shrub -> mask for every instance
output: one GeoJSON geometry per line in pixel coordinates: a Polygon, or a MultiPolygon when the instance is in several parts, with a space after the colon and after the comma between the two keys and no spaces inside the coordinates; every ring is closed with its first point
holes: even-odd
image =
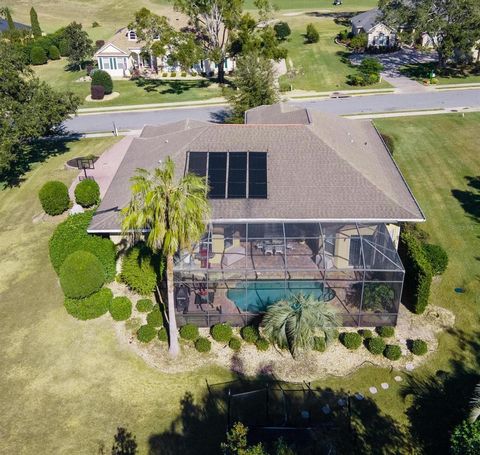
{"type": "Polygon", "coordinates": [[[258,351],[267,351],[270,345],[267,339],[262,337],[260,337],[255,341],[255,345],[258,351]]]}
{"type": "Polygon", "coordinates": [[[365,33],[361,33],[351,38],[349,45],[349,47],[356,51],[365,49],[367,47],[368,43],[368,35],[365,33]]]}
{"type": "Polygon", "coordinates": [[[366,340],[366,346],[369,352],[375,355],[379,355],[382,354],[386,347],[385,341],[380,337],[373,337],[366,340]]]}
{"type": "Polygon", "coordinates": [[[162,77],[168,77],[168,73],[167,72],[163,72],[162,75],[162,77]]]}
{"type": "Polygon", "coordinates": [[[43,210],[48,214],[53,216],[58,215],[64,212],[68,209],[70,202],[68,193],[68,189],[65,184],[59,181],[49,181],[43,185],[39,192],[39,197],[43,210]]]}
{"type": "Polygon", "coordinates": [[[345,347],[351,350],[355,350],[359,348],[362,343],[362,338],[358,333],[354,332],[346,332],[341,335],[340,340],[345,347]]]}
{"type": "Polygon", "coordinates": [[[54,45],[52,45],[49,47],[48,54],[49,59],[54,60],[59,60],[60,58],[60,53],[58,47],[54,45]]]}
{"type": "Polygon", "coordinates": [[[350,74],[352,75],[347,75],[347,84],[354,86],[363,86],[367,85],[367,82],[363,75],[359,74],[350,74]]]}
{"type": "Polygon", "coordinates": [[[140,299],[137,303],[136,305],[136,309],[140,312],[144,312],[146,313],[152,311],[154,305],[151,299],[140,299]]]}
{"type": "Polygon", "coordinates": [[[432,269],[419,240],[410,231],[403,231],[400,236],[399,253],[405,268],[405,276],[402,300],[408,307],[412,311],[417,314],[423,313],[428,303],[432,278],[432,269]]]}
{"type": "Polygon", "coordinates": [[[101,48],[105,45],[105,41],[103,40],[96,40],[95,43],[95,47],[97,50],[101,48]]]}
{"type": "Polygon", "coordinates": [[[175,72],[171,72],[170,75],[170,77],[176,77],[177,73],[175,72]]]}
{"type": "Polygon", "coordinates": [[[91,88],[91,96],[92,100],[100,100],[104,99],[105,94],[105,90],[103,86],[99,85],[92,85],[91,88]]]}
{"type": "Polygon", "coordinates": [[[157,334],[157,330],[153,326],[146,324],[148,325],[142,325],[137,331],[137,338],[140,342],[147,343],[151,342],[155,337],[157,334]]]}
{"type": "Polygon", "coordinates": [[[64,305],[69,314],[79,320],[88,320],[97,318],[103,315],[109,311],[110,306],[113,296],[112,291],[106,287],[84,299],[73,299],[65,298],[64,305]]]}
{"type": "Polygon", "coordinates": [[[395,361],[399,359],[402,355],[401,349],[400,346],[396,345],[387,345],[383,353],[386,358],[390,360],[395,361]]]}
{"type": "Polygon", "coordinates": [[[359,331],[359,334],[365,339],[373,338],[373,332],[371,330],[367,329],[363,329],[359,331]]]}
{"type": "Polygon", "coordinates": [[[223,323],[221,324],[217,324],[212,327],[210,332],[212,337],[215,341],[222,342],[227,342],[231,339],[233,334],[231,326],[227,324],[223,323]]]}
{"type": "Polygon", "coordinates": [[[211,349],[211,343],[207,338],[203,337],[199,337],[195,342],[195,348],[198,352],[205,353],[210,351],[211,349]]]}
{"type": "Polygon", "coordinates": [[[480,453],[480,419],[473,422],[466,420],[456,426],[451,435],[450,440],[450,449],[452,455],[476,455],[480,453]]]}
{"type": "Polygon", "coordinates": [[[76,251],[66,258],[61,267],[59,276],[62,289],[67,298],[84,298],[98,291],[103,285],[105,281],[105,274],[102,265],[96,256],[86,251],[76,251]]]}
{"type": "Polygon", "coordinates": [[[384,68],[380,61],[378,59],[370,57],[368,57],[363,59],[358,68],[360,73],[364,74],[365,75],[378,75],[384,68]]]}
{"type": "Polygon", "coordinates": [[[189,340],[196,340],[199,336],[199,331],[197,326],[193,324],[186,324],[180,328],[180,336],[182,339],[189,340]]]}
{"type": "Polygon", "coordinates": [[[410,345],[410,349],[413,354],[419,356],[425,355],[428,351],[428,347],[427,343],[423,340],[419,339],[415,340],[413,340],[410,345]]]}
{"type": "Polygon", "coordinates": [[[315,336],[313,339],[313,350],[320,352],[324,352],[326,349],[326,345],[325,338],[323,337],[315,336]]]}
{"type": "Polygon", "coordinates": [[[311,23],[307,25],[306,30],[306,35],[305,35],[307,44],[308,43],[317,43],[319,40],[319,34],[317,30],[314,25],[314,24],[311,23]]]}
{"type": "Polygon", "coordinates": [[[237,352],[238,351],[241,349],[241,340],[237,337],[232,337],[229,341],[229,346],[232,350],[237,352]]]}
{"type": "Polygon", "coordinates": [[[75,197],[76,202],[83,207],[87,208],[92,206],[96,204],[100,201],[100,191],[99,186],[97,182],[91,179],[84,179],[77,184],[74,191],[75,197]]]}
{"type": "Polygon", "coordinates": [[[97,85],[103,86],[106,95],[111,94],[113,90],[113,82],[110,74],[103,70],[96,70],[91,76],[91,83],[92,87],[97,85]]]}
{"type": "Polygon", "coordinates": [[[100,24],[96,21],[95,20],[92,24],[92,28],[95,28],[100,27],[100,24]]]}
{"type": "Polygon", "coordinates": [[[193,71],[192,70],[190,74],[192,75],[190,76],[196,77],[197,76],[197,72],[193,71]]]}
{"type": "Polygon", "coordinates": [[[187,75],[187,73],[185,72],[181,72],[181,77],[186,77],[187,75]]]}
{"type": "Polygon", "coordinates": [[[426,257],[431,266],[432,272],[435,275],[440,275],[444,273],[448,265],[448,253],[439,245],[431,244],[423,244],[423,249],[426,257]]]}
{"type": "Polygon", "coordinates": [[[112,301],[110,307],[110,313],[112,317],[115,321],[123,321],[129,319],[131,315],[132,311],[132,302],[126,297],[115,297],[112,301]]]}
{"type": "Polygon", "coordinates": [[[163,324],[163,316],[158,305],[156,305],[151,312],[147,314],[147,324],[148,324],[154,327],[161,327],[163,324]]]}
{"type": "Polygon", "coordinates": [[[150,249],[143,243],[138,243],[127,251],[122,261],[121,276],[124,283],[131,289],[139,294],[147,296],[152,294],[155,289],[158,280],[163,273],[164,264],[159,255],[154,255],[150,249]]]}
{"type": "Polygon", "coordinates": [[[39,46],[33,46],[30,52],[30,60],[33,65],[42,65],[46,63],[47,63],[48,57],[47,59],[47,54],[43,48],[39,46]]]}
{"type": "Polygon", "coordinates": [[[164,342],[168,341],[168,334],[166,329],[164,328],[166,327],[161,327],[158,332],[157,335],[157,336],[159,340],[164,342]]]}
{"type": "Polygon", "coordinates": [[[70,50],[68,42],[66,39],[63,39],[59,41],[58,46],[60,54],[63,57],[68,57],[70,54],[70,50]]]}
{"type": "Polygon", "coordinates": [[[277,22],[274,26],[274,29],[277,39],[282,41],[286,39],[291,33],[291,30],[288,23],[287,22],[279,21],[281,22],[277,22]]]}
{"type": "Polygon", "coordinates": [[[240,332],[241,336],[244,340],[245,341],[249,343],[254,343],[258,340],[260,336],[258,328],[254,326],[250,325],[241,328],[240,332]]]}
{"type": "Polygon", "coordinates": [[[385,338],[389,338],[394,336],[395,332],[395,331],[394,327],[390,326],[380,326],[382,327],[377,327],[376,330],[379,336],[385,338]]]}
{"type": "Polygon", "coordinates": [[[98,258],[102,264],[104,270],[106,282],[110,282],[114,279],[116,271],[115,261],[116,257],[115,246],[111,240],[87,234],[86,230],[94,214],[90,211],[82,214],[71,215],[63,222],[58,225],[53,234],[49,242],[49,247],[50,259],[55,270],[58,274],[66,257],[76,251],[82,250],[90,252],[98,258]]]}

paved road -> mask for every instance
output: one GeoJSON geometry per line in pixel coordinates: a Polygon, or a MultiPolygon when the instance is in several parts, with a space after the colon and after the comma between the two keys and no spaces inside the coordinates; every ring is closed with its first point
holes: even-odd
{"type": "MultiPolygon", "coordinates": [[[[342,115],[368,113],[393,112],[397,111],[469,107],[480,108],[480,89],[470,90],[437,91],[425,93],[358,96],[347,98],[306,101],[296,101],[295,104],[318,110],[342,115]]],[[[206,107],[159,110],[155,111],[111,113],[78,116],[64,123],[68,131],[75,133],[104,132],[113,130],[113,121],[119,130],[135,130],[140,129],[147,124],[162,124],[188,118],[207,121],[221,121],[225,107],[206,107]]]]}

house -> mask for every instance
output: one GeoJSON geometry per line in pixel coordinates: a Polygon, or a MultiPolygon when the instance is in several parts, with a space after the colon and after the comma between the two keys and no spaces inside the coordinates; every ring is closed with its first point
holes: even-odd
{"type": "MultiPolygon", "coordinates": [[[[30,31],[31,27],[28,25],[14,21],[14,26],[16,30],[23,31],[30,31]]],[[[7,32],[9,31],[8,21],[6,19],[0,18],[0,33],[7,32]]]]}
{"type": "Polygon", "coordinates": [[[352,30],[352,34],[355,36],[363,33],[367,34],[368,40],[367,47],[376,47],[395,48],[397,45],[397,35],[396,30],[387,25],[382,21],[383,17],[383,14],[377,7],[354,16],[351,18],[352,30]]]}
{"type": "MultiPolygon", "coordinates": [[[[114,36],[103,45],[94,55],[98,68],[104,70],[114,77],[130,77],[134,69],[138,69],[142,73],[157,72],[180,72],[181,68],[177,65],[170,65],[168,62],[168,53],[163,57],[156,58],[152,55],[145,54],[142,50],[145,43],[138,39],[135,31],[125,27],[117,31],[114,36]]],[[[217,65],[207,59],[198,62],[192,69],[199,74],[204,73],[208,75],[216,73],[217,69],[217,65]]],[[[225,64],[224,63],[226,72],[233,71],[235,62],[231,59],[226,59],[225,64]]]]}
{"type": "Polygon", "coordinates": [[[175,300],[179,323],[191,322],[201,326],[209,326],[220,321],[228,321],[234,325],[242,325],[264,312],[269,305],[292,293],[311,293],[335,307],[345,326],[366,326],[395,325],[401,297],[405,271],[397,251],[400,222],[422,222],[425,218],[380,135],[370,121],[345,119],[334,115],[281,104],[252,109],[245,114],[245,125],[217,124],[188,120],[157,126],[145,126],[140,136],[132,141],[88,229],[88,233],[109,236],[116,242],[121,240],[120,209],[128,204],[130,197],[130,179],[138,168],[153,169],[169,156],[174,160],[178,176],[189,171],[208,178],[210,186],[209,197],[212,211],[203,240],[189,250],[179,251],[175,261],[175,300]]]}

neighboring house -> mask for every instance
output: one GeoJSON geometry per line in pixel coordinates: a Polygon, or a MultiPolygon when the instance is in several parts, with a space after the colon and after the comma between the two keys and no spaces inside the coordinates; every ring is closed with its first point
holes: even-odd
{"type": "MultiPolygon", "coordinates": [[[[146,71],[173,72],[180,72],[181,68],[177,65],[168,65],[168,55],[161,58],[157,58],[152,55],[145,54],[142,50],[145,43],[137,39],[136,32],[127,28],[122,28],[94,54],[98,68],[107,71],[111,76],[118,77],[129,77],[134,69],[138,69],[142,72],[146,71]]],[[[214,63],[208,60],[202,60],[192,68],[195,72],[209,74],[216,73],[217,67],[214,63]]],[[[226,72],[234,70],[234,61],[228,58],[225,63],[225,68],[226,72]]]]}
{"type": "Polygon", "coordinates": [[[367,47],[380,47],[393,48],[397,46],[397,35],[396,30],[382,22],[383,14],[377,7],[373,9],[356,15],[351,18],[352,32],[355,36],[361,33],[367,34],[368,40],[367,47]]]}
{"type": "MultiPolygon", "coordinates": [[[[25,31],[30,31],[31,27],[28,25],[17,22],[14,22],[14,26],[16,30],[25,31]]],[[[0,18],[0,33],[7,32],[9,29],[8,25],[8,21],[2,18],[0,18]]]]}
{"type": "Polygon", "coordinates": [[[109,236],[118,243],[121,239],[120,211],[130,200],[130,179],[138,168],[154,169],[169,156],[175,161],[177,173],[192,172],[208,178],[210,186],[209,199],[212,211],[204,238],[189,250],[179,251],[175,261],[175,300],[179,323],[192,322],[201,326],[209,326],[220,321],[228,321],[234,325],[242,325],[266,310],[269,305],[293,293],[303,292],[323,299],[335,307],[345,326],[396,325],[405,272],[397,250],[401,222],[422,222],[424,216],[380,135],[369,120],[353,120],[283,104],[254,108],[247,112],[244,125],[216,124],[188,120],[157,126],[145,126],[140,137],[133,140],[88,228],[88,233],[109,236]]]}

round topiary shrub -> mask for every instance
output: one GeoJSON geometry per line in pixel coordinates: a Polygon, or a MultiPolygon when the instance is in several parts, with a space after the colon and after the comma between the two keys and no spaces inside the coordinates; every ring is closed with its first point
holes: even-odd
{"type": "Polygon", "coordinates": [[[362,342],[362,338],[358,333],[354,332],[346,332],[341,335],[340,340],[343,345],[350,350],[355,350],[359,348],[361,346],[362,342]]]}
{"type": "Polygon", "coordinates": [[[110,307],[110,313],[112,317],[115,321],[123,321],[129,319],[131,315],[132,311],[132,302],[127,297],[121,296],[123,297],[115,297],[112,301],[110,307]]]}
{"type": "Polygon", "coordinates": [[[241,348],[241,340],[237,337],[231,337],[229,341],[229,346],[232,350],[236,352],[240,350],[241,348]]]}
{"type": "Polygon", "coordinates": [[[195,342],[195,349],[199,352],[205,353],[210,351],[211,349],[211,343],[207,338],[203,337],[199,337],[195,342]]]}
{"type": "Polygon", "coordinates": [[[255,343],[257,350],[262,351],[267,351],[270,345],[267,339],[262,337],[259,337],[256,341],[255,343]]]}
{"type": "Polygon", "coordinates": [[[179,331],[180,335],[181,338],[187,340],[195,340],[200,337],[199,336],[199,331],[197,326],[193,324],[187,324],[183,326],[182,326],[179,331]]]}
{"type": "Polygon", "coordinates": [[[324,352],[326,349],[326,342],[324,337],[315,336],[313,340],[313,350],[320,352],[324,352]]]}
{"type": "Polygon", "coordinates": [[[136,307],[137,311],[147,313],[153,310],[154,305],[151,299],[141,299],[136,303],[136,307]]]}
{"type": "Polygon", "coordinates": [[[371,338],[373,337],[373,333],[372,330],[366,329],[361,329],[360,331],[359,329],[359,334],[365,339],[371,338]]]}
{"type": "Polygon", "coordinates": [[[39,197],[43,210],[49,215],[53,216],[61,214],[68,209],[70,202],[68,193],[68,189],[65,184],[59,181],[50,181],[43,185],[39,192],[39,197]]]}
{"type": "Polygon", "coordinates": [[[390,326],[382,326],[376,328],[378,335],[384,338],[389,338],[394,336],[395,332],[395,331],[394,327],[390,326]]]}
{"type": "Polygon", "coordinates": [[[168,337],[167,330],[163,327],[161,327],[158,332],[157,336],[160,341],[164,341],[164,342],[168,341],[168,337]]]}
{"type": "Polygon", "coordinates": [[[54,60],[59,60],[60,58],[60,52],[58,48],[54,45],[52,45],[49,47],[48,54],[49,59],[54,60]]]}
{"type": "Polygon", "coordinates": [[[99,85],[92,85],[90,91],[92,100],[103,100],[105,95],[105,90],[103,86],[99,85]]]}
{"type": "Polygon", "coordinates": [[[384,350],[383,354],[386,358],[390,360],[395,361],[401,358],[402,354],[400,346],[396,345],[387,345],[384,350]]]}
{"type": "Polygon", "coordinates": [[[382,337],[373,337],[366,340],[366,346],[369,352],[375,355],[379,355],[382,354],[386,347],[386,344],[382,337]]]}
{"type": "Polygon", "coordinates": [[[415,355],[420,356],[425,355],[428,351],[428,346],[426,342],[420,339],[418,339],[412,341],[410,347],[411,352],[415,355]]]}
{"type": "Polygon", "coordinates": [[[148,325],[142,325],[138,330],[136,334],[137,334],[137,338],[140,342],[144,343],[148,343],[152,341],[155,337],[157,334],[157,330],[153,326],[146,324],[148,325]]]}
{"type": "Polygon", "coordinates": [[[101,262],[91,253],[84,251],[77,251],[68,256],[63,263],[61,267],[59,276],[62,289],[67,298],[85,298],[99,290],[103,285],[105,281],[105,274],[101,262]]]}
{"type": "Polygon", "coordinates": [[[439,245],[431,244],[425,243],[427,244],[423,244],[423,249],[426,256],[431,266],[434,275],[439,275],[444,273],[448,265],[448,255],[446,251],[439,245]]]}
{"type": "Polygon", "coordinates": [[[91,179],[84,179],[77,184],[74,191],[75,197],[76,202],[83,207],[87,208],[92,206],[96,204],[100,201],[100,190],[99,186],[97,182],[91,179]]]}
{"type": "Polygon", "coordinates": [[[96,70],[91,73],[91,86],[99,85],[104,87],[105,93],[107,95],[112,93],[113,89],[113,82],[111,76],[106,71],[100,70],[96,70]]]}
{"type": "Polygon", "coordinates": [[[247,325],[247,326],[242,327],[240,331],[241,336],[244,340],[245,341],[249,343],[254,343],[258,340],[260,336],[259,331],[257,327],[251,325],[247,325]]]}
{"type": "Polygon", "coordinates": [[[112,291],[106,287],[84,299],[65,299],[64,305],[68,313],[79,320],[88,320],[97,318],[103,315],[109,311],[110,306],[113,296],[112,291]]]}
{"type": "Polygon", "coordinates": [[[30,52],[30,60],[33,66],[34,65],[41,65],[46,64],[48,60],[47,55],[45,51],[42,47],[38,46],[33,46],[30,52]]]}
{"type": "Polygon", "coordinates": [[[233,334],[233,332],[231,326],[225,323],[221,323],[223,324],[217,324],[212,327],[210,331],[212,337],[215,341],[220,342],[227,342],[232,338],[233,334]]]}
{"type": "Polygon", "coordinates": [[[163,324],[163,316],[158,305],[156,306],[155,306],[151,312],[147,314],[147,324],[152,326],[155,327],[161,327],[163,324]]]}
{"type": "Polygon", "coordinates": [[[453,431],[450,438],[450,453],[453,455],[478,455],[480,452],[480,419],[477,419],[474,423],[467,420],[456,426],[453,431]]]}
{"type": "Polygon", "coordinates": [[[67,39],[61,39],[58,44],[59,52],[60,50],[60,55],[63,57],[68,57],[70,54],[70,48],[69,43],[67,39]]]}

